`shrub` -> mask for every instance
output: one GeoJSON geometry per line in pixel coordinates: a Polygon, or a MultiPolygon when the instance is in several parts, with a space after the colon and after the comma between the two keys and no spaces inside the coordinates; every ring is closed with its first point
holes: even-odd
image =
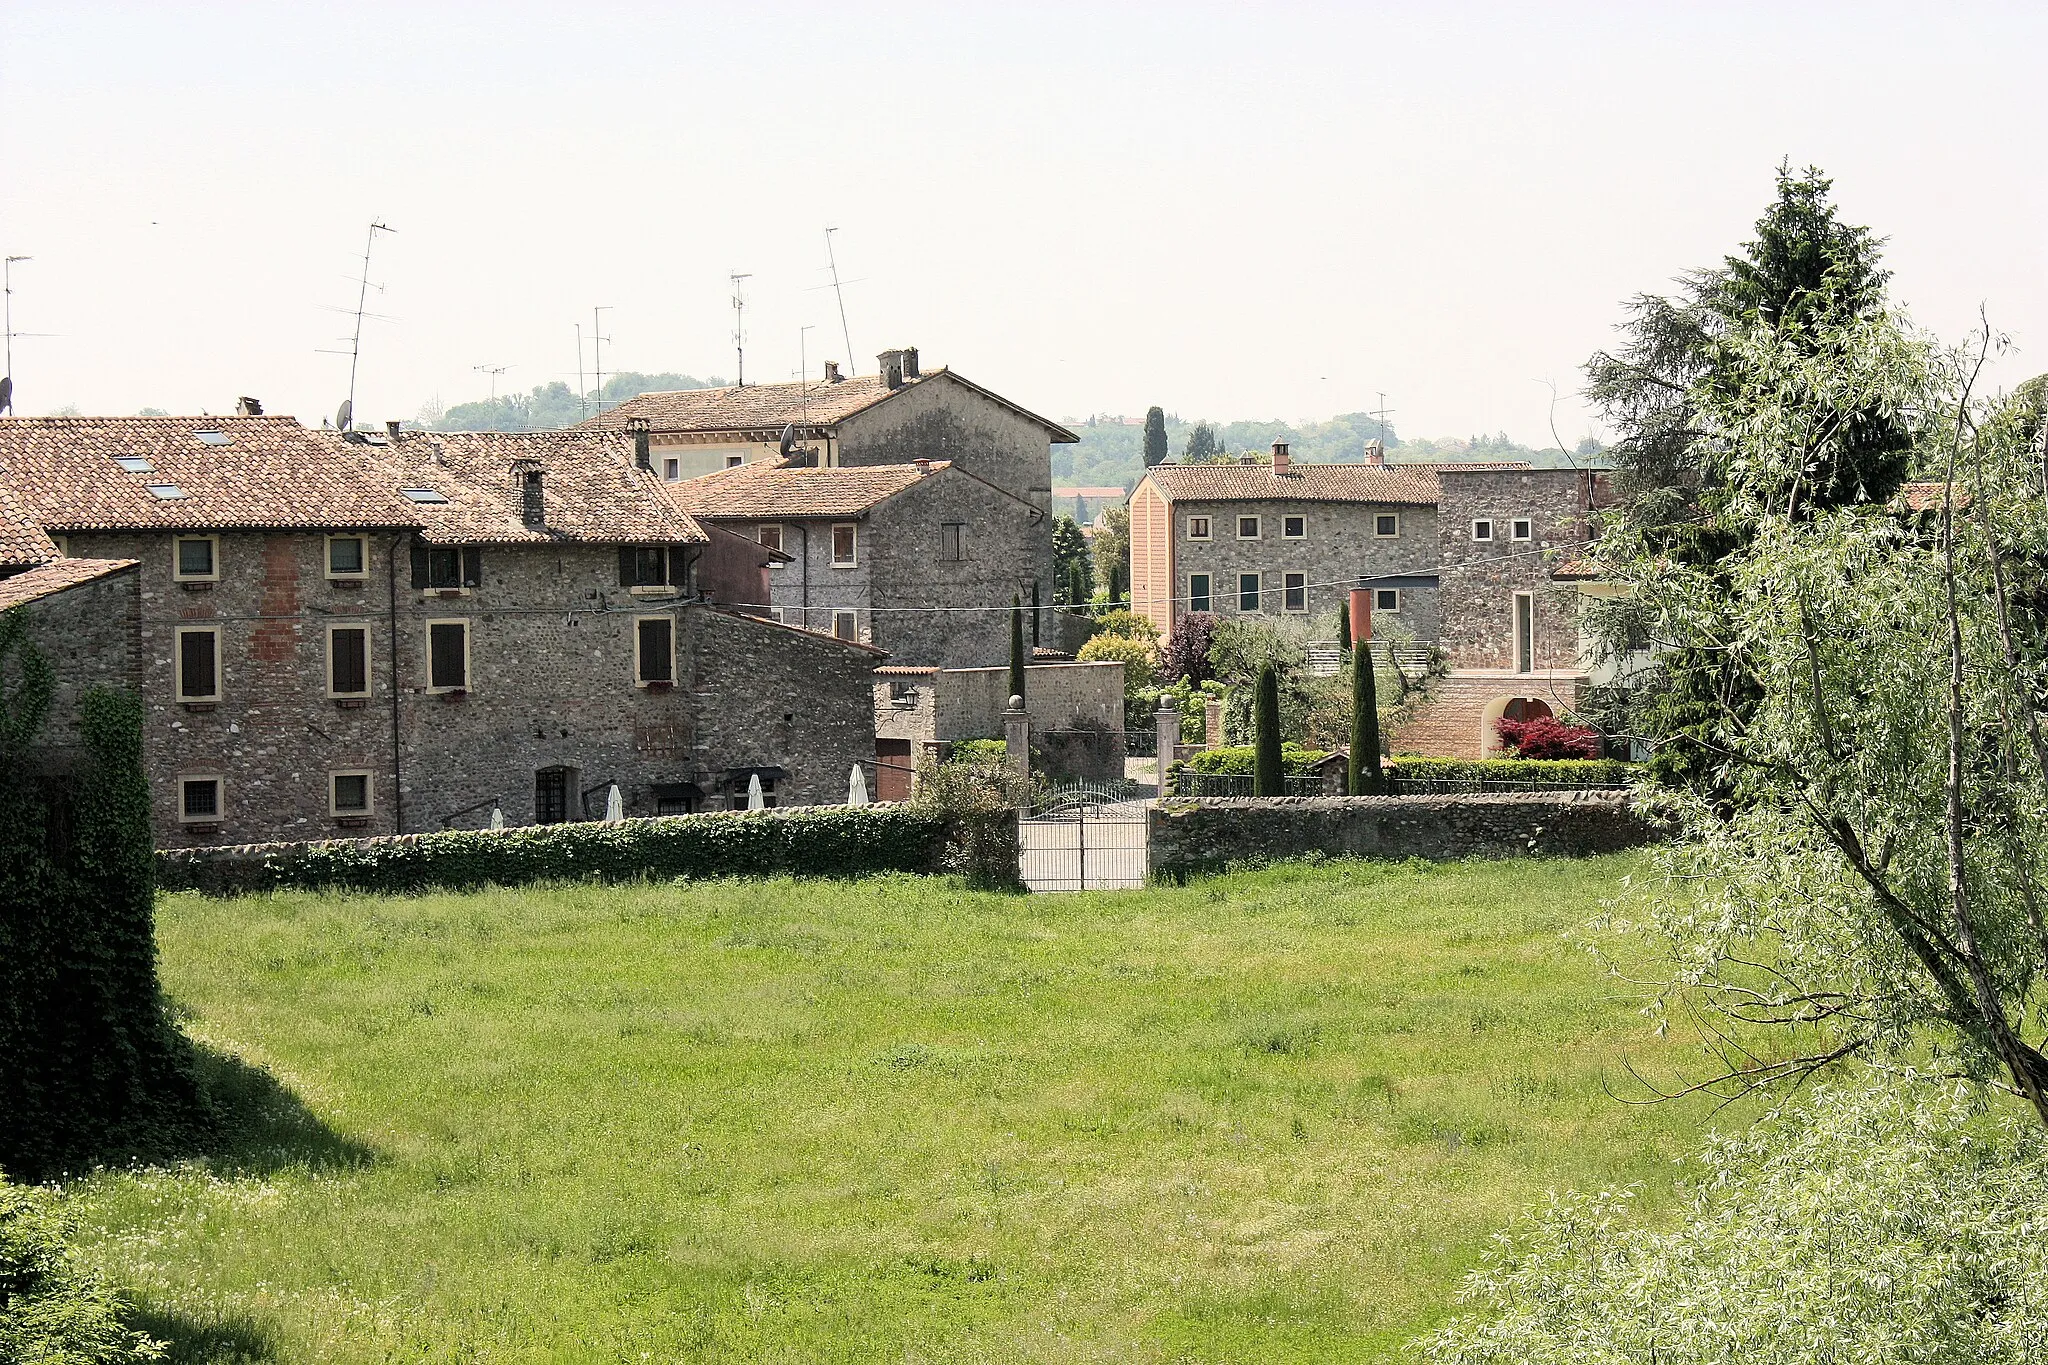
{"type": "Polygon", "coordinates": [[[1128,609],[1120,607],[1098,614],[1095,618],[1094,638],[1117,637],[1139,640],[1156,647],[1159,636],[1158,628],[1151,620],[1128,609]]]}
{"type": "MultiPolygon", "coordinates": [[[[1183,766],[1194,772],[1212,775],[1251,776],[1254,772],[1256,757],[1255,745],[1223,747],[1201,751],[1185,761],[1183,766]]],[[[1328,751],[1306,748],[1290,743],[1282,746],[1281,761],[1284,772],[1296,776],[1305,775],[1313,764],[1329,757],[1328,751]]]]}
{"type": "Polygon", "coordinates": [[[1600,739],[1597,733],[1589,728],[1571,725],[1548,716],[1523,720],[1503,718],[1496,725],[1498,736],[1519,758],[1537,760],[1591,759],[1599,755],[1600,739]]]}
{"type": "Polygon", "coordinates": [[[984,765],[989,763],[1002,764],[1007,761],[1008,747],[1006,741],[1001,739],[972,739],[952,742],[945,761],[949,764],[984,765]]]}
{"type": "Polygon", "coordinates": [[[1156,702],[1158,671],[1158,651],[1150,641],[1129,636],[1098,633],[1084,644],[1076,657],[1083,662],[1118,661],[1124,664],[1124,689],[1126,696],[1151,694],[1156,702]]]}
{"type": "Polygon", "coordinates": [[[1635,781],[1641,770],[1638,764],[1602,759],[1548,760],[1506,759],[1476,760],[1398,757],[1388,761],[1384,770],[1395,779],[1468,782],[1509,782],[1565,788],[1626,785],[1635,781]]]}
{"type": "Polygon", "coordinates": [[[122,1302],[105,1280],[81,1264],[69,1243],[71,1228],[59,1212],[53,1192],[13,1185],[0,1177],[0,1361],[62,1365],[119,1365],[163,1358],[163,1345],[121,1324],[122,1302]]]}
{"type": "Polygon", "coordinates": [[[947,834],[940,861],[943,869],[963,875],[970,885],[983,889],[1020,889],[1017,809],[1031,805],[1038,798],[1038,784],[1011,772],[1003,756],[984,753],[978,755],[958,756],[939,766],[926,762],[920,766],[912,809],[937,821],[947,834]]]}
{"type": "Polygon", "coordinates": [[[1215,676],[1210,654],[1218,618],[1210,613],[1191,613],[1179,618],[1162,651],[1161,672],[1165,680],[1194,686],[1213,680],[1215,676]]]}

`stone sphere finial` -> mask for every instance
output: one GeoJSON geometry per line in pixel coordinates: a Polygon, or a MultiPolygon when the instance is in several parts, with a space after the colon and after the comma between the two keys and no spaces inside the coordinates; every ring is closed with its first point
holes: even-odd
{"type": "Polygon", "coordinates": [[[1024,698],[1020,695],[1012,695],[1009,699],[1008,705],[1010,710],[1015,711],[1024,709],[1024,698]]]}

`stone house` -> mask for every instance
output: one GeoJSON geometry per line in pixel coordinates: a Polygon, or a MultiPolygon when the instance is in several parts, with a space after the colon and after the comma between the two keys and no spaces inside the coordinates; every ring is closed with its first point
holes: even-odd
{"type": "Polygon", "coordinates": [[[955,668],[1007,663],[1010,603],[1032,601],[1032,562],[1045,525],[1040,509],[951,462],[920,460],[912,463],[828,468],[762,460],[673,486],[675,499],[703,525],[739,532],[789,557],[768,570],[768,606],[787,623],[874,645],[900,664],[955,668]]]}
{"type": "Polygon", "coordinates": [[[1434,468],[1388,467],[1383,464],[1304,464],[1292,462],[1286,443],[1275,443],[1271,462],[1153,466],[1129,500],[1133,608],[1169,635],[1176,619],[1191,612],[1254,613],[1308,621],[1337,611],[1353,587],[1372,587],[1377,617],[1400,622],[1422,643],[1432,643],[1439,633],[1437,479],[1434,468]]]}
{"type": "Polygon", "coordinates": [[[170,847],[483,826],[497,807],[512,824],[579,818],[602,811],[604,788],[618,783],[632,814],[655,814],[734,804],[757,774],[780,805],[843,800],[850,766],[873,761],[872,649],[718,607],[697,590],[709,563],[762,564],[758,544],[708,532],[680,509],[621,434],[340,435],[306,430],[287,417],[0,419],[0,478],[27,516],[73,556],[135,561],[133,630],[159,844],[170,847]]]}
{"type": "MultiPolygon", "coordinates": [[[[140,577],[135,561],[48,557],[31,566],[0,565],[0,569],[19,567],[0,580],[0,616],[19,609],[28,622],[27,641],[51,664],[55,684],[46,724],[37,746],[63,767],[65,752],[77,746],[78,701],[87,690],[99,685],[127,691],[139,691],[141,672],[137,627],[140,577]]],[[[0,559],[15,553],[4,520],[0,520],[0,559]]]]}
{"type": "MultiPolygon", "coordinates": [[[[878,799],[903,799],[909,795],[911,776],[925,755],[941,756],[953,742],[1003,738],[1009,681],[1008,667],[946,668],[887,664],[874,670],[878,799]]],[[[1025,708],[1034,742],[1064,775],[1098,778],[1121,778],[1124,770],[1124,664],[1120,661],[1033,663],[1026,668],[1025,708]]]]}

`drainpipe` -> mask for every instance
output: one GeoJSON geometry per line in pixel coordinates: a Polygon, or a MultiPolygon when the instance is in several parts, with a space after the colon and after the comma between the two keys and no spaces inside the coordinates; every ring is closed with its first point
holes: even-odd
{"type": "Polygon", "coordinates": [[[409,533],[401,532],[392,541],[388,556],[388,665],[391,696],[390,707],[393,780],[391,797],[393,806],[396,834],[405,833],[402,775],[402,757],[398,661],[399,645],[397,618],[397,551],[409,533]]]}
{"type": "Polygon", "coordinates": [[[798,524],[802,549],[802,568],[800,588],[801,626],[809,628],[809,578],[808,523],[800,521],[798,524]]]}

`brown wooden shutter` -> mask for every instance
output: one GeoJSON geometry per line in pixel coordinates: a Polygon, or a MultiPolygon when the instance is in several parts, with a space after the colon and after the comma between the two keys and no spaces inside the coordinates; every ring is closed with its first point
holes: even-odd
{"type": "Polygon", "coordinates": [[[423,589],[429,587],[430,559],[428,546],[420,539],[416,537],[411,541],[411,572],[413,589],[423,589]]]}

